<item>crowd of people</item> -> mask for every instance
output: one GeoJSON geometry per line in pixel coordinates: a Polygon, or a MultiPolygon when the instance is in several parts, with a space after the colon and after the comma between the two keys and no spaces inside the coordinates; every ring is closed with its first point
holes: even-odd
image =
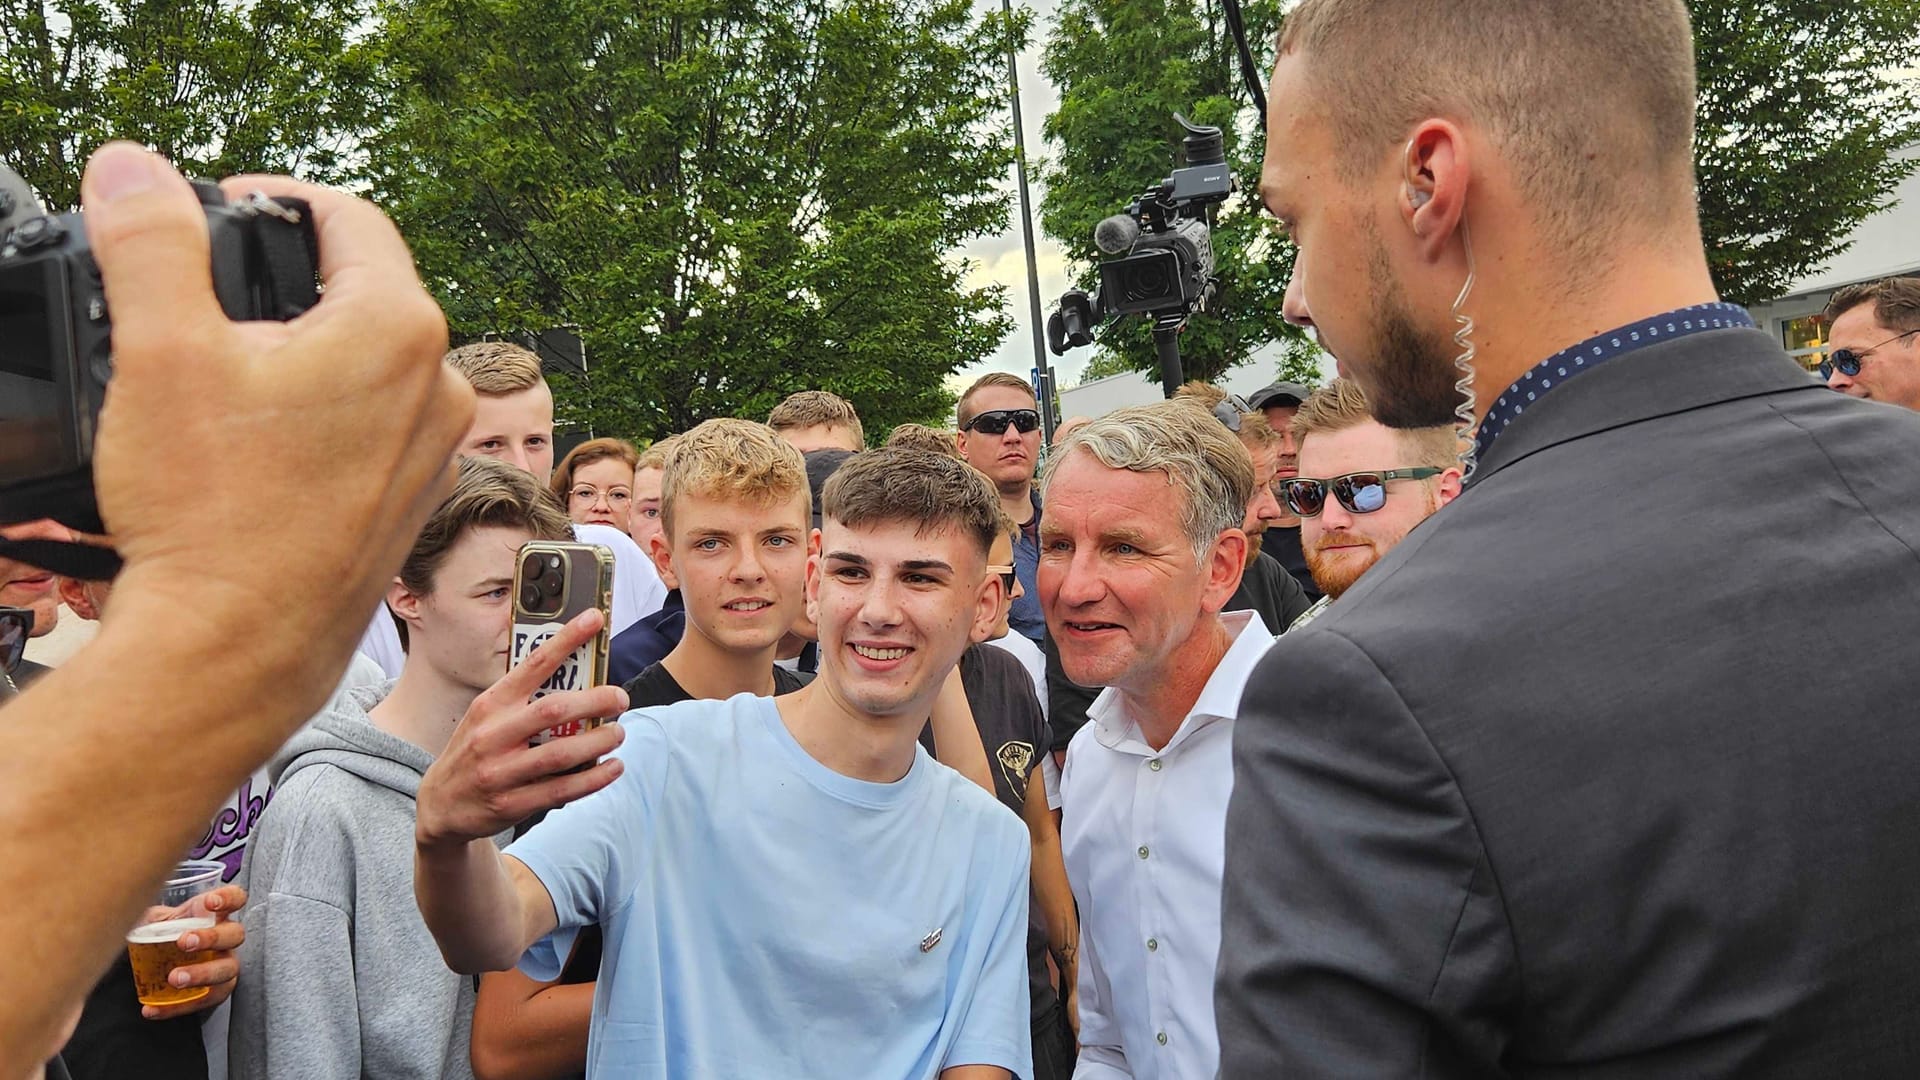
{"type": "MultiPolygon", "coordinates": [[[[71,911],[22,950],[52,990],[0,1020],[0,1073],[39,1063],[61,1080],[632,1077],[1186,1080],[1316,1076],[1905,1076],[1920,1063],[1909,1014],[1920,980],[1920,856],[1904,832],[1920,805],[1919,666],[1898,660],[1919,631],[1920,280],[1893,278],[1836,292],[1818,382],[1712,290],[1691,197],[1692,48],[1679,0],[1589,4],[1302,0],[1280,40],[1260,198],[1300,248],[1285,307],[1340,363],[1325,387],[1279,382],[1248,398],[1192,382],[1164,402],[1062,421],[1049,444],[1031,384],[988,373],[960,394],[950,427],[906,423],[880,437],[835,393],[803,389],[762,417],[718,418],[645,445],[599,436],[556,456],[553,395],[532,352],[498,341],[445,349],[390,226],[363,203],[281,181],[255,181],[314,200],[329,261],[322,308],[286,329],[227,325],[190,274],[192,195],[157,159],[120,145],[97,156],[85,187],[123,355],[95,479],[126,568],[114,582],[60,578],[0,555],[0,601],[36,636],[63,615],[102,622],[100,639],[54,669],[11,656],[6,717],[42,741],[0,758],[0,804],[39,848],[33,881],[67,882],[71,911]],[[517,664],[511,642],[518,553],[532,541],[597,544],[613,561],[611,606],[577,615],[517,664]],[[196,917],[168,983],[197,1000],[143,1006],[125,953],[101,974],[102,945],[135,917],[196,917]],[[148,483],[134,446],[163,464],[245,447],[269,424],[328,424],[325,446],[371,456],[366,478],[293,447],[211,460],[206,507],[168,510],[193,489],[173,470],[148,483]],[[306,496],[257,528],[289,549],[229,569],[231,511],[278,470],[306,496]],[[146,886],[180,855],[212,861],[220,881],[183,907],[146,910],[146,886]],[[233,402],[240,432],[174,436],[157,417],[212,394],[233,402]],[[538,695],[570,653],[607,632],[607,684],[538,695]],[[206,767],[157,807],[124,789],[187,760],[206,767]],[[1867,652],[1853,672],[1807,665],[1808,645],[1867,652]],[[169,387],[160,360],[190,343],[206,365],[169,387]],[[274,389],[248,367],[255,353],[279,361],[274,389]],[[46,735],[61,716],[91,755],[46,735]]],[[[4,527],[4,540],[73,538],[45,520],[4,527]]]]}

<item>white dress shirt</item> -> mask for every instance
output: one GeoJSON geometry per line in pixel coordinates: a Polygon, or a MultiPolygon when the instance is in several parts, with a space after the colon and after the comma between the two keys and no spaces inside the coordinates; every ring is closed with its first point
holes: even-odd
{"type": "MultiPolygon", "coordinates": [[[[613,551],[615,563],[609,640],[637,620],[660,610],[664,603],[667,591],[652,561],[627,534],[612,526],[596,524],[575,524],[573,530],[577,542],[602,545],[613,551]]],[[[391,678],[397,678],[406,660],[397,629],[383,599],[364,634],[358,651],[373,661],[391,678]]]]}
{"type": "Polygon", "coordinates": [[[1104,690],[1089,709],[1089,721],[1073,738],[1062,774],[1062,835],[1066,867],[1081,917],[1079,1000],[1081,1049],[1074,1080],[1214,1080],[1220,1055],[1214,1019],[1214,976],[1219,948],[1225,819],[1232,784],[1231,735],[1242,692],[1257,661],[1275,640],[1252,611],[1222,614],[1220,618],[1234,639],[1190,711],[1162,750],[1151,750],[1115,688],[1104,690]]]}

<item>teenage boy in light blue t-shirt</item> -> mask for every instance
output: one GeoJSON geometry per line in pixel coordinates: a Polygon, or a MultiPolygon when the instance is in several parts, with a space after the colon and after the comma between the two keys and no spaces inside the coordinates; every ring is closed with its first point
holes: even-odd
{"type": "Polygon", "coordinates": [[[897,450],[860,454],[829,481],[808,572],[809,607],[820,630],[821,674],[807,689],[776,699],[743,696],[631,712],[618,724],[528,750],[527,736],[562,717],[619,707],[615,688],[523,702],[566,647],[598,622],[591,613],[477,702],[420,788],[415,887],[422,913],[455,971],[501,970],[517,962],[533,978],[553,978],[579,926],[601,923],[606,945],[590,1034],[588,1077],[865,1077],[908,1080],[979,1080],[1031,1076],[1025,957],[1028,839],[1020,820],[982,789],[926,756],[916,739],[963,648],[991,632],[1002,581],[985,570],[1000,511],[991,486],[961,462],[928,452],[897,450]],[[538,808],[564,805],[503,855],[484,840],[538,808]],[[617,747],[605,760],[579,773],[565,772],[617,747]]]}

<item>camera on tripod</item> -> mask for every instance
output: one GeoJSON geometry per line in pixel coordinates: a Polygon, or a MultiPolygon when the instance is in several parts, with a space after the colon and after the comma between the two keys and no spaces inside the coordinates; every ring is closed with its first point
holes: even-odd
{"type": "Polygon", "coordinates": [[[1231,195],[1236,187],[1225,159],[1223,135],[1218,127],[1196,125],[1175,113],[1186,134],[1182,140],[1187,164],[1134,200],[1123,213],[1102,220],[1094,231],[1095,246],[1108,257],[1099,264],[1100,286],[1093,295],[1077,289],[1065,293],[1047,325],[1050,350],[1058,356],[1070,348],[1093,344],[1095,330],[1108,319],[1132,314],[1151,318],[1167,386],[1178,386],[1180,375],[1176,336],[1193,310],[1204,310],[1217,285],[1211,233],[1211,209],[1231,195]]]}
{"type": "MultiPolygon", "coordinates": [[[[48,517],[85,532],[102,531],[91,481],[95,427],[112,373],[111,321],[100,271],[90,251],[85,224],[80,213],[45,215],[27,183],[0,165],[0,524],[48,517]]],[[[207,219],[213,289],[226,315],[235,320],[290,320],[318,303],[318,249],[309,206],[297,199],[272,199],[258,193],[231,204],[217,185],[199,180],[193,184],[207,219]]]]}

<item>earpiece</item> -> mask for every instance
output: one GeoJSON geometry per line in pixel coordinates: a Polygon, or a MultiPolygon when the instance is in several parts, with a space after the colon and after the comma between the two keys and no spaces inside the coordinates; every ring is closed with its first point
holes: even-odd
{"type": "Polygon", "coordinates": [[[1409,187],[1409,201],[1414,209],[1419,209],[1428,203],[1431,198],[1431,193],[1409,187]]]}

